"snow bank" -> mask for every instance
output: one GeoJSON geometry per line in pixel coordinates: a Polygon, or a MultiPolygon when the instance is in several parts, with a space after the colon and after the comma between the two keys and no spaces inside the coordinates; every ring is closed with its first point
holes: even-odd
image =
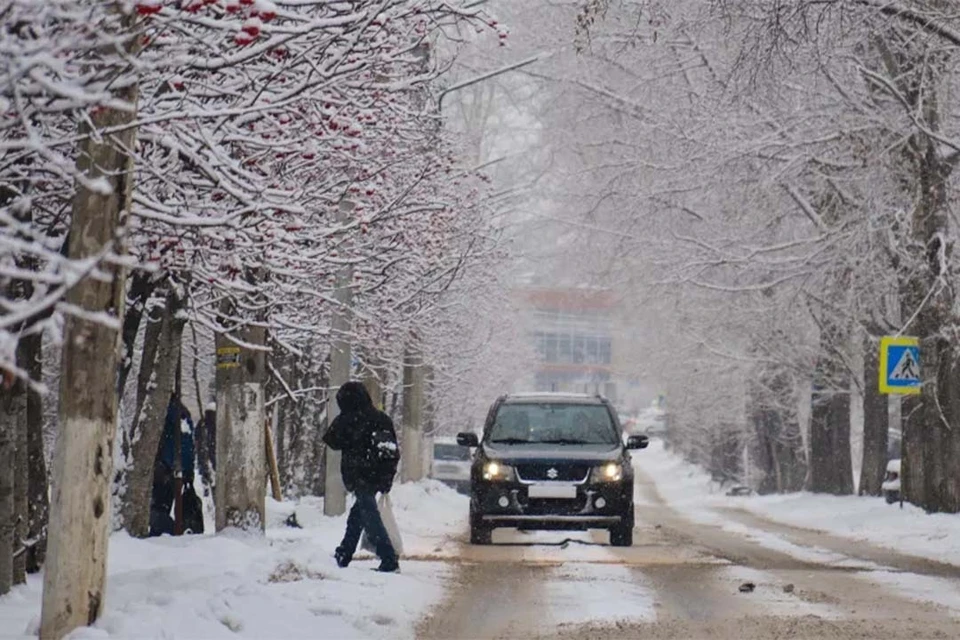
{"type": "Polygon", "coordinates": [[[943,562],[960,565],[960,516],[948,514],[927,514],[920,508],[905,503],[902,511],[898,505],[889,505],[880,497],[836,496],[806,493],[799,494],[756,497],[735,504],[770,519],[801,527],[823,531],[836,535],[943,562]]]}
{"type": "MultiPolygon", "coordinates": [[[[711,524],[722,524],[723,520],[720,516],[709,509],[710,506],[719,506],[724,503],[719,499],[723,494],[718,483],[714,482],[708,473],[698,466],[688,463],[679,456],[665,449],[663,441],[659,439],[651,439],[648,448],[633,454],[633,466],[653,479],[659,496],[674,509],[693,521],[711,524]]],[[[638,504],[643,504],[647,499],[643,492],[637,491],[635,499],[638,504]]]]}
{"type": "MultiPolygon", "coordinates": [[[[265,538],[235,534],[135,539],[116,533],[110,541],[106,610],[95,627],[76,630],[70,639],[227,638],[412,638],[418,620],[444,597],[444,581],[451,574],[446,562],[403,561],[401,575],[371,572],[378,562],[369,554],[359,554],[349,568],[339,569],[331,556],[344,530],[346,516],[323,517],[321,499],[307,498],[297,502],[276,502],[268,498],[268,530],[265,538]],[[295,512],[302,529],[288,527],[283,523],[295,512]]],[[[467,499],[435,481],[396,486],[391,497],[408,556],[454,554],[455,539],[465,534],[467,511],[467,499]]],[[[0,599],[0,637],[22,639],[38,635],[42,579],[33,575],[27,584],[0,599]]]]}
{"type": "MultiPolygon", "coordinates": [[[[807,493],[762,496],[728,497],[704,470],[687,462],[672,452],[665,450],[662,441],[653,440],[649,448],[634,456],[634,465],[654,478],[659,493],[668,504],[689,519],[747,533],[747,528],[731,522],[715,511],[719,508],[741,508],[772,520],[808,529],[817,530],[909,554],[960,565],[960,516],[945,514],[928,514],[913,505],[889,505],[880,497],[838,496],[807,493]]],[[[765,546],[773,546],[773,540],[751,529],[749,534],[767,539],[765,546]]],[[[777,543],[780,547],[791,544],[781,540],[777,543]]]]}

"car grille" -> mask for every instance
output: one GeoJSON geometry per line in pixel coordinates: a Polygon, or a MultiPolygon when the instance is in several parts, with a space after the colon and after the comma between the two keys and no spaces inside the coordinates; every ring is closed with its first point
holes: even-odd
{"type": "Polygon", "coordinates": [[[590,466],[585,464],[538,464],[519,464],[516,468],[519,480],[528,482],[539,481],[585,482],[590,471],[590,466]]]}
{"type": "Polygon", "coordinates": [[[586,497],[582,495],[572,500],[531,499],[524,502],[523,507],[523,515],[575,515],[579,513],[583,510],[586,503],[586,497]]]}

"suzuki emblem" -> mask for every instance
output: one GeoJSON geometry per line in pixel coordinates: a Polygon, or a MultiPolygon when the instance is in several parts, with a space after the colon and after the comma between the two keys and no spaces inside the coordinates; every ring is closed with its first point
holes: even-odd
{"type": "Polygon", "coordinates": [[[556,479],[559,474],[556,468],[550,468],[547,472],[546,474],[548,478],[552,479],[556,479]]]}

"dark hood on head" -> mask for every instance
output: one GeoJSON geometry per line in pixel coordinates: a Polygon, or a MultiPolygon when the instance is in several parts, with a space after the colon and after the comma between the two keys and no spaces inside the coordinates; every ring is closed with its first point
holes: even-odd
{"type": "Polygon", "coordinates": [[[341,412],[360,412],[372,408],[373,404],[371,397],[363,384],[359,382],[351,381],[344,384],[339,388],[336,396],[337,402],[341,412]]]}

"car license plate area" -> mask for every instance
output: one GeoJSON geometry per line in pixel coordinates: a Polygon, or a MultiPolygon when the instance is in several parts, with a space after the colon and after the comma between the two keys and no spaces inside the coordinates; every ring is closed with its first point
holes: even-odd
{"type": "Polygon", "coordinates": [[[577,496],[577,490],[576,485],[568,484],[554,484],[539,483],[528,486],[528,494],[529,498],[575,499],[577,496]]]}

